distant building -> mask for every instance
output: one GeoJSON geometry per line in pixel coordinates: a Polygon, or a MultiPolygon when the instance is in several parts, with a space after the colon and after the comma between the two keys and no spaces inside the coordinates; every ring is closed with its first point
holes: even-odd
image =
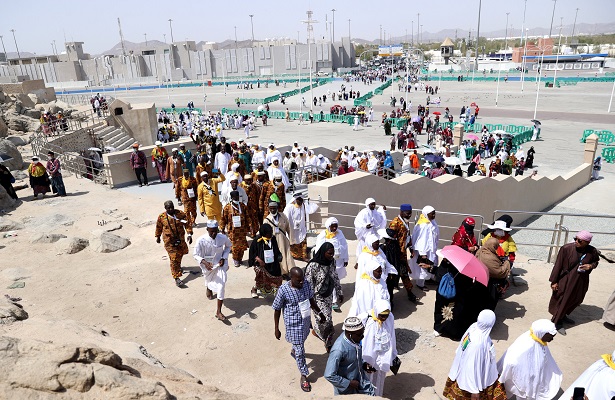
{"type": "Polygon", "coordinates": [[[42,79],[49,85],[55,84],[59,87],[68,82],[74,86],[92,86],[157,83],[183,80],[204,81],[223,78],[228,80],[268,78],[307,74],[310,69],[308,53],[311,55],[311,69],[314,74],[321,71],[330,73],[340,68],[356,67],[355,48],[347,36],[336,42],[322,41],[309,44],[298,44],[293,39],[276,39],[254,42],[254,46],[225,49],[219,49],[215,43],[208,42],[199,49],[194,41],[182,41],[161,45],[154,45],[141,50],[141,54],[107,55],[92,57],[83,51],[83,42],[65,42],[65,52],[59,55],[17,59],[10,59],[8,65],[0,65],[0,80],[15,80],[42,79]]]}
{"type": "Polygon", "coordinates": [[[554,42],[552,38],[539,38],[537,44],[527,40],[524,52],[524,47],[517,47],[513,48],[512,61],[516,63],[522,63],[523,56],[536,56],[543,55],[543,50],[545,55],[552,55],[553,53],[554,42]]]}

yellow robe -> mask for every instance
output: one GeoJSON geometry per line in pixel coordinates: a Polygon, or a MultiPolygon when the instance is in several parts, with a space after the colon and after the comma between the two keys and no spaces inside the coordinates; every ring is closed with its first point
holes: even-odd
{"type": "Polygon", "coordinates": [[[222,215],[222,205],[220,201],[219,183],[223,182],[225,178],[222,174],[219,177],[210,179],[210,186],[214,193],[212,195],[203,182],[198,187],[198,200],[200,211],[201,213],[205,213],[209,219],[215,219],[220,223],[222,215]]]}

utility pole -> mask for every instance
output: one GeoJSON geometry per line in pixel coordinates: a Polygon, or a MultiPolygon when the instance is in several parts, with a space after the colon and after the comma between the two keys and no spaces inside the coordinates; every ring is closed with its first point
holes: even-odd
{"type": "Polygon", "coordinates": [[[144,33],[146,48],[148,46],[147,35],[148,34],[144,33]]]}
{"type": "Polygon", "coordinates": [[[419,32],[420,24],[420,13],[417,13],[417,42],[420,46],[420,30],[419,32]]]}
{"type": "Polygon", "coordinates": [[[313,39],[313,24],[319,21],[312,19],[313,12],[309,9],[306,13],[308,18],[306,20],[300,21],[307,25],[307,35],[308,55],[309,69],[310,91],[310,110],[313,110],[313,103],[312,99],[314,98],[313,94],[312,73],[311,47],[311,43],[313,39]]]}
{"type": "Polygon", "coordinates": [[[576,8],[575,17],[574,21],[573,26],[571,37],[571,41],[574,37],[575,31],[577,18],[578,14],[579,8],[576,8]]]}
{"type": "Polygon", "coordinates": [[[351,42],[351,19],[348,19],[349,36],[349,42],[351,42]]]}
{"type": "Polygon", "coordinates": [[[170,28],[171,42],[172,43],[174,42],[172,26],[172,19],[167,20],[169,21],[170,28]]]}
{"type": "Polygon", "coordinates": [[[382,36],[382,25],[380,25],[380,35],[379,39],[381,47],[383,45],[382,36]]]}
{"type": "Polygon", "coordinates": [[[475,71],[478,67],[478,51],[480,32],[480,21],[482,4],[482,0],[479,0],[479,2],[478,23],[476,41],[476,45],[475,64],[475,71]]]}
{"type": "Polygon", "coordinates": [[[335,42],[335,13],[336,9],[333,8],[331,11],[332,11],[332,42],[335,42]]]}
{"type": "Polygon", "coordinates": [[[553,0],[554,3],[553,8],[551,23],[550,28],[549,34],[549,38],[551,38],[552,34],[552,30],[554,17],[555,8],[556,6],[557,0],[553,0]]]}
{"type": "Polygon", "coordinates": [[[254,37],[253,20],[253,16],[255,15],[251,14],[249,16],[251,20],[251,25],[252,41],[252,46],[254,41],[254,37]]]}
{"type": "Polygon", "coordinates": [[[414,21],[411,21],[412,24],[411,29],[411,44],[413,48],[414,45],[414,33],[413,31],[414,21]]]}
{"type": "MultiPolygon", "coordinates": [[[[21,73],[23,74],[21,63],[21,58],[15,35],[15,30],[13,29],[9,30],[12,32],[14,40],[17,53],[18,57],[18,61],[20,72],[21,73]]],[[[7,62],[8,60],[8,55],[7,57],[7,62]]]]}

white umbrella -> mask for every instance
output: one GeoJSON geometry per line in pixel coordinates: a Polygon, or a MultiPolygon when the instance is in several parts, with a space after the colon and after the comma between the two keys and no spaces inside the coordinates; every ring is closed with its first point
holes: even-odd
{"type": "Polygon", "coordinates": [[[462,165],[462,163],[461,159],[455,156],[450,156],[452,157],[447,157],[443,160],[446,164],[451,166],[462,165]]]}
{"type": "Polygon", "coordinates": [[[257,109],[258,112],[266,110],[264,109],[266,108],[262,105],[259,105],[257,109]]]}
{"type": "Polygon", "coordinates": [[[95,147],[91,147],[86,150],[91,151],[96,151],[101,152],[103,151],[99,148],[95,147]]]}

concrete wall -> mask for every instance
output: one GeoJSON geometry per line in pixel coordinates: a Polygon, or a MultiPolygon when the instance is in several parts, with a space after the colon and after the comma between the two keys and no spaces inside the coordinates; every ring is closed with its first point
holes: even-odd
{"type": "MultiPolygon", "coordinates": [[[[401,203],[411,203],[415,209],[419,210],[426,205],[431,205],[438,211],[445,211],[471,215],[482,215],[487,223],[491,223],[493,211],[497,209],[514,210],[541,211],[563,199],[587,183],[591,172],[591,164],[585,163],[564,175],[534,177],[524,176],[519,177],[500,175],[493,178],[476,176],[465,178],[449,175],[445,175],[432,180],[418,175],[406,174],[389,181],[364,172],[355,172],[310,184],[308,189],[309,197],[314,200],[318,199],[361,204],[355,205],[324,202],[319,214],[311,217],[318,227],[330,216],[336,216],[342,227],[353,227],[354,216],[364,207],[363,203],[367,197],[374,197],[378,203],[397,208],[401,203]]],[[[441,215],[436,217],[439,224],[455,228],[441,231],[441,237],[450,238],[463,219],[464,215],[454,216],[441,215]]],[[[392,209],[386,213],[389,221],[397,215],[399,209],[392,209]]],[[[344,234],[350,239],[354,239],[354,229],[344,228],[344,234]]],[[[519,216],[514,218],[516,226],[528,217],[519,216]]]]}
{"type": "Polygon", "coordinates": [[[113,117],[113,125],[124,128],[127,132],[132,137],[143,146],[146,145],[153,145],[156,139],[157,131],[158,127],[157,123],[156,108],[154,103],[144,104],[135,104],[134,106],[127,102],[117,99],[110,104],[110,110],[113,117]],[[116,115],[116,109],[122,108],[122,115],[116,115]]]}
{"type": "MultiPolygon", "coordinates": [[[[129,161],[132,150],[125,150],[116,152],[103,154],[103,161],[109,165],[110,177],[109,184],[111,188],[123,187],[133,185],[138,183],[134,171],[131,169],[129,161]]],[[[151,161],[151,153],[154,145],[142,146],[140,148],[145,154],[148,160],[147,167],[147,174],[149,182],[158,182],[158,176],[155,168],[152,168],[151,161]]],[[[186,138],[175,142],[163,144],[163,146],[170,156],[172,148],[179,147],[180,144],[185,144],[188,150],[195,151],[196,147],[190,138],[186,138]]]]}
{"type": "MultiPolygon", "coordinates": [[[[61,147],[65,152],[76,152],[78,153],[91,147],[96,147],[97,145],[94,140],[87,132],[87,130],[84,129],[76,131],[53,138],[51,138],[47,141],[52,145],[61,147]]],[[[52,147],[54,149],[58,148],[52,147]]]]}

